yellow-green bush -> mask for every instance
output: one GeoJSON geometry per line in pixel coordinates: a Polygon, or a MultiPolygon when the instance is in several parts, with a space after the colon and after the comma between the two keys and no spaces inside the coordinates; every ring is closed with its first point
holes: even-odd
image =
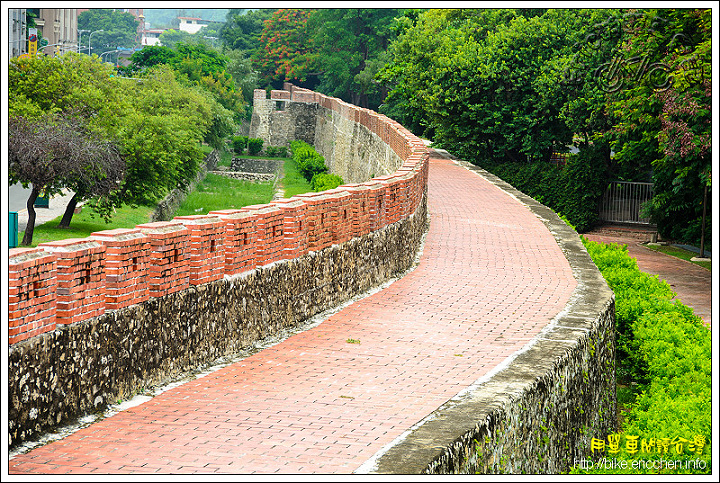
{"type": "Polygon", "coordinates": [[[636,397],[630,405],[621,429],[618,452],[602,454],[625,462],[625,467],[595,467],[591,469],[574,469],[575,473],[709,473],[711,466],[710,446],[711,442],[711,332],[690,308],[671,298],[675,295],[668,284],[657,277],[639,271],[635,261],[628,255],[626,246],[608,245],[582,239],[589,253],[616,295],[616,334],[618,342],[618,366],[622,382],[639,387],[636,397]],[[636,436],[637,448],[632,442],[636,436]],[[668,451],[658,451],[659,446],[668,451]]]}

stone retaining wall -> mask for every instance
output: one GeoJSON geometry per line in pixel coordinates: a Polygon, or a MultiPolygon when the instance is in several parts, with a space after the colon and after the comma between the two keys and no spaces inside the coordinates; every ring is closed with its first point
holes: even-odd
{"type": "Polygon", "coordinates": [[[81,415],[101,410],[110,403],[131,398],[143,387],[165,384],[187,371],[252,346],[254,342],[297,324],[325,310],[337,306],[403,272],[412,265],[426,228],[426,201],[424,198],[413,215],[404,220],[379,230],[318,251],[159,297],[82,322],[61,326],[55,330],[14,345],[10,350],[8,372],[9,430],[11,446],[35,438],[56,425],[69,422],[81,415]]]}
{"type": "Polygon", "coordinates": [[[260,182],[271,181],[275,179],[277,175],[275,174],[258,173],[250,172],[224,171],[211,171],[211,173],[235,179],[248,181],[255,182],[260,182]]]}
{"type": "Polygon", "coordinates": [[[371,110],[358,107],[287,83],[284,91],[271,91],[271,99],[266,99],[265,91],[257,90],[254,102],[255,107],[250,129],[250,136],[262,138],[267,146],[288,146],[292,140],[302,140],[314,146],[317,152],[323,156],[330,172],[338,175],[348,182],[359,183],[394,172],[407,154],[407,144],[399,134],[401,126],[394,121],[371,110]]]}

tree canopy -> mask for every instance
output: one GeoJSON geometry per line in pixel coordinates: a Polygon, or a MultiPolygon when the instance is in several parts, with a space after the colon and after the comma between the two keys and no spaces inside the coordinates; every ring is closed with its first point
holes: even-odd
{"type": "Polygon", "coordinates": [[[226,48],[230,50],[245,52],[248,56],[262,48],[260,42],[260,38],[264,25],[264,21],[270,19],[273,10],[267,9],[261,9],[249,11],[246,9],[230,9],[227,15],[226,21],[220,30],[219,36],[226,48]]]}
{"type": "Polygon", "coordinates": [[[78,29],[91,31],[82,36],[83,48],[82,52],[90,54],[96,53],[98,54],[121,47],[127,48],[134,47],[140,42],[137,36],[138,22],[132,14],[111,9],[89,9],[78,14],[78,29]],[[91,52],[87,50],[89,44],[91,52]]]}
{"type": "MultiPolygon", "coordinates": [[[[390,89],[379,110],[463,158],[510,175],[526,171],[522,164],[539,163],[536,172],[558,169],[548,163],[553,151],[565,152],[573,143],[580,151],[581,166],[605,183],[610,179],[655,182],[655,196],[647,209],[662,235],[681,240],[698,241],[704,188],[709,185],[711,108],[710,73],[710,10],[697,9],[447,9],[433,9],[417,13],[412,11],[397,19],[397,39],[390,43],[387,62],[375,78],[390,89]]],[[[574,158],[566,186],[557,190],[569,195],[576,185],[586,184],[574,158]]],[[[596,216],[595,202],[582,202],[596,216]]],[[[553,207],[574,205],[566,199],[553,207]]]]}
{"type": "MultiPolygon", "coordinates": [[[[199,84],[189,85],[178,72],[163,63],[149,67],[132,80],[117,76],[114,70],[95,56],[68,53],[57,57],[42,56],[11,59],[9,70],[9,119],[25,119],[38,133],[48,125],[66,126],[52,120],[52,115],[82,119],[82,131],[90,139],[105,139],[113,143],[124,162],[123,176],[110,192],[94,189],[101,185],[98,179],[89,184],[88,177],[72,172],[72,176],[54,176],[52,184],[41,178],[19,177],[49,195],[62,188],[70,188],[78,195],[75,202],[85,199],[103,216],[110,216],[113,206],[123,203],[154,203],[171,190],[188,182],[196,173],[203,156],[200,145],[203,141],[217,145],[233,130],[232,113],[223,107],[209,90],[199,84]]],[[[58,161],[47,161],[56,165],[59,173],[68,172],[58,161]]],[[[99,175],[103,171],[109,176],[109,169],[95,169],[99,175]]],[[[86,159],[88,166],[92,166],[92,159],[86,159]]],[[[205,68],[213,69],[211,62],[205,68]]]]}
{"type": "Polygon", "coordinates": [[[8,129],[9,174],[11,183],[19,182],[26,187],[32,184],[32,190],[27,202],[29,218],[22,244],[31,245],[33,236],[35,219],[34,203],[39,195],[49,196],[65,187],[73,189],[74,195],[59,226],[68,226],[78,200],[106,195],[116,190],[123,178],[125,163],[115,145],[87,129],[81,118],[71,113],[58,113],[32,119],[19,116],[10,118],[8,129]]]}

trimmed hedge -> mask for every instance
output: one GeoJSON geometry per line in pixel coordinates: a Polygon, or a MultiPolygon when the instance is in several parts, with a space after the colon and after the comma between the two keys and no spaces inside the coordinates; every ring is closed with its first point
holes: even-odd
{"type": "Polygon", "coordinates": [[[303,141],[296,140],[291,142],[290,146],[292,153],[292,159],[297,163],[299,171],[306,180],[311,183],[313,190],[317,192],[335,188],[345,183],[339,175],[327,173],[328,168],[325,164],[324,157],[317,153],[314,147],[303,141]]]}
{"type": "Polygon", "coordinates": [[[585,147],[581,152],[567,156],[567,161],[565,167],[557,167],[546,162],[518,163],[507,163],[483,167],[516,188],[557,212],[565,215],[578,232],[584,232],[591,228],[599,219],[598,206],[607,185],[607,177],[605,165],[601,153],[592,147],[585,147]]]}
{"type": "Polygon", "coordinates": [[[317,192],[323,191],[336,188],[344,183],[343,179],[339,176],[335,174],[325,173],[318,173],[313,176],[311,180],[311,185],[313,190],[317,192]]]}
{"type": "Polygon", "coordinates": [[[711,470],[711,333],[692,309],[672,299],[675,295],[668,284],[657,277],[639,271],[635,260],[629,257],[626,246],[593,242],[583,239],[586,249],[616,295],[616,326],[618,346],[618,369],[620,378],[640,389],[626,414],[620,435],[618,452],[604,451],[603,456],[613,458],[620,462],[610,468],[606,466],[590,470],[574,469],[573,473],[596,473],[669,474],[685,473],[708,474],[711,470]],[[653,451],[642,447],[643,438],[646,444],[654,441],[653,451]],[[635,449],[633,442],[632,436],[637,436],[635,449]],[[667,450],[659,453],[659,447],[667,450]]]}

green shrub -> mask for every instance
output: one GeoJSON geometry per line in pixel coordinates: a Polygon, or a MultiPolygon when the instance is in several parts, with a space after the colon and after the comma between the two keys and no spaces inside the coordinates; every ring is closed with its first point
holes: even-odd
{"type": "Polygon", "coordinates": [[[243,154],[248,144],[248,136],[233,136],[232,141],[233,150],[238,154],[243,154]]]}
{"type": "Polygon", "coordinates": [[[600,152],[591,146],[583,149],[580,153],[567,155],[567,165],[561,168],[543,161],[528,163],[505,163],[488,167],[487,169],[524,193],[557,212],[562,213],[570,224],[579,232],[584,232],[591,228],[598,220],[598,204],[603,195],[607,180],[605,165],[600,152]]]}
{"type": "Polygon", "coordinates": [[[263,144],[263,140],[259,138],[249,138],[248,141],[248,150],[250,155],[257,155],[262,150],[263,144]]]}
{"type": "Polygon", "coordinates": [[[293,152],[292,158],[297,164],[300,172],[307,181],[312,182],[313,177],[318,174],[327,172],[328,168],[325,164],[324,159],[312,146],[302,141],[293,141],[291,144],[291,148],[293,152]]]}
{"type": "Polygon", "coordinates": [[[339,176],[335,174],[323,173],[317,173],[312,177],[311,182],[312,190],[318,192],[336,188],[344,183],[343,179],[339,176]]]}
{"type": "Polygon", "coordinates": [[[265,150],[267,156],[272,157],[287,157],[287,147],[285,146],[280,146],[276,147],[272,146],[268,146],[265,150]]]}
{"type": "MultiPolygon", "coordinates": [[[[654,439],[669,443],[668,452],[660,454],[656,452],[644,454],[629,452],[624,442],[620,447],[620,452],[612,456],[630,464],[634,461],[643,460],[657,461],[661,459],[687,462],[690,467],[673,471],[666,469],[631,469],[620,471],[624,473],[709,473],[711,467],[710,444],[712,416],[711,405],[711,333],[691,308],[671,299],[675,295],[667,283],[655,276],[639,272],[635,260],[629,257],[626,246],[609,245],[583,240],[588,252],[616,295],[616,334],[618,342],[618,372],[623,374],[628,384],[639,383],[639,392],[629,406],[621,432],[625,442],[629,436],[637,436],[640,441],[654,439]]],[[[588,471],[574,469],[573,473],[606,473],[619,471],[596,468],[588,471]]]]}

